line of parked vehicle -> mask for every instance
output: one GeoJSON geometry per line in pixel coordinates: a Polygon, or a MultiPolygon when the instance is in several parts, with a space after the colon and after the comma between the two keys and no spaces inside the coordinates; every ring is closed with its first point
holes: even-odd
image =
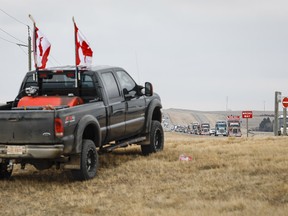
{"type": "Polygon", "coordinates": [[[228,115],[226,120],[220,120],[216,121],[214,127],[211,127],[211,124],[207,122],[200,123],[198,122],[194,122],[187,126],[177,125],[173,126],[171,129],[172,131],[185,133],[197,135],[208,135],[213,136],[211,135],[218,136],[231,136],[240,137],[242,136],[241,127],[241,121],[240,116],[234,116],[230,115],[229,117],[228,115]]]}

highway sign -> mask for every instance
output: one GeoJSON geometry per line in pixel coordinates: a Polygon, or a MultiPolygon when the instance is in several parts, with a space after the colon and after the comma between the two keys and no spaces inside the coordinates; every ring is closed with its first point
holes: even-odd
{"type": "Polygon", "coordinates": [[[253,112],[251,111],[242,111],[242,118],[252,118],[253,116],[253,112]]]}
{"type": "Polygon", "coordinates": [[[282,101],[282,104],[284,108],[287,108],[288,106],[288,97],[284,97],[282,101]]]}

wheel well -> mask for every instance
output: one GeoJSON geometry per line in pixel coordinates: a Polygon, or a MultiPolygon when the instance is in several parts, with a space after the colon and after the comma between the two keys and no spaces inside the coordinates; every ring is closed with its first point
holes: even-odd
{"type": "Polygon", "coordinates": [[[83,139],[87,139],[91,140],[95,143],[96,147],[99,147],[100,144],[98,140],[99,140],[97,136],[98,133],[96,133],[97,129],[96,125],[92,124],[88,124],[90,125],[87,125],[84,131],[82,137],[82,141],[83,139]]]}
{"type": "Polygon", "coordinates": [[[152,120],[156,120],[160,122],[161,124],[162,120],[162,114],[160,108],[161,107],[155,107],[154,112],[153,110],[152,120]]]}

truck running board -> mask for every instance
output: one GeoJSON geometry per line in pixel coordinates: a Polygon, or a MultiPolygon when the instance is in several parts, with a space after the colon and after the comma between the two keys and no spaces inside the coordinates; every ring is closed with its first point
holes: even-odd
{"type": "Polygon", "coordinates": [[[100,148],[100,151],[101,153],[110,152],[117,148],[122,147],[127,147],[129,145],[138,143],[142,141],[146,140],[146,137],[140,137],[132,139],[117,143],[109,145],[110,146],[100,148]]]}

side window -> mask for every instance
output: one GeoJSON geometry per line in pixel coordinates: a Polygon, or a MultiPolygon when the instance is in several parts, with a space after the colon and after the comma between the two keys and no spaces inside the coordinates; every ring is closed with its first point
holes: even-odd
{"type": "Polygon", "coordinates": [[[94,88],[94,85],[92,77],[89,75],[83,75],[81,76],[82,88],[94,88]]]}
{"type": "Polygon", "coordinates": [[[117,84],[115,78],[111,72],[104,72],[106,73],[102,73],[103,80],[107,90],[107,92],[109,99],[111,99],[116,98],[120,96],[120,92],[117,84]]]}
{"type": "Polygon", "coordinates": [[[86,74],[82,74],[81,77],[81,89],[82,87],[81,95],[83,100],[84,98],[84,101],[89,101],[87,102],[96,101],[102,100],[101,94],[96,87],[95,82],[94,84],[93,77],[91,76],[86,74]]]}
{"type": "Polygon", "coordinates": [[[118,77],[120,84],[122,88],[123,89],[127,89],[128,92],[132,92],[133,92],[133,90],[136,95],[136,90],[137,86],[134,80],[124,71],[117,71],[116,73],[118,77]]]}
{"type": "Polygon", "coordinates": [[[24,89],[31,86],[37,86],[38,85],[36,81],[33,80],[33,76],[32,75],[28,77],[27,78],[27,79],[25,83],[24,89]]]}

